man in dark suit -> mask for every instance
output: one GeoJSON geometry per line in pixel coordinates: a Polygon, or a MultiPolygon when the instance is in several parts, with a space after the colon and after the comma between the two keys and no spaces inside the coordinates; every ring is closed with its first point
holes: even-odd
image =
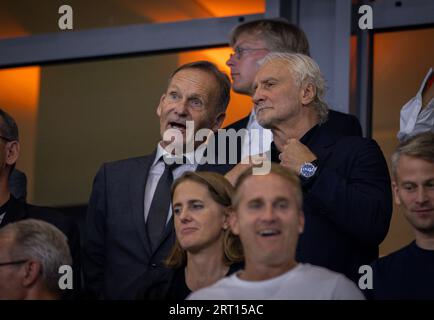
{"type": "Polygon", "coordinates": [[[0,109],[0,192],[0,228],[5,226],[10,223],[19,221],[30,218],[34,219],[43,220],[54,225],[64,233],[68,239],[71,254],[73,258],[73,291],[68,290],[64,293],[66,298],[73,298],[77,297],[80,291],[81,279],[80,254],[80,244],[78,227],[74,222],[54,209],[35,206],[26,203],[15,198],[11,193],[9,189],[9,181],[10,173],[19,157],[20,148],[18,130],[15,120],[6,112],[0,109]]]}
{"type": "Polygon", "coordinates": [[[369,263],[378,257],[378,247],[388,232],[392,209],[390,181],[386,162],[379,147],[373,140],[355,136],[345,136],[331,130],[324,123],[328,108],[323,99],[325,82],[315,61],[303,54],[271,53],[264,58],[254,81],[255,92],[253,96],[254,106],[259,124],[265,128],[272,130],[274,139],[271,149],[271,160],[278,163],[300,175],[303,189],[303,208],[306,223],[297,248],[297,260],[322,266],[344,274],[357,281],[359,267],[369,263]]]}
{"type": "Polygon", "coordinates": [[[204,170],[211,170],[223,173],[229,168],[224,165],[218,166],[197,163],[199,150],[207,145],[201,141],[191,144],[191,134],[188,134],[188,121],[192,121],[194,125],[193,135],[200,129],[209,129],[215,132],[222,124],[229,99],[230,85],[229,78],[218,70],[212,63],[201,61],[181,66],[172,73],[166,92],[162,96],[156,112],[160,120],[161,139],[152,155],[103,164],[96,176],[88,208],[85,247],[85,258],[84,273],[87,286],[91,293],[99,298],[114,299],[135,299],[140,289],[159,277],[165,270],[163,262],[174,243],[174,235],[169,192],[170,183],[185,171],[204,170]],[[166,159],[172,159],[174,153],[184,159],[183,164],[171,169],[166,159]],[[181,149],[181,154],[172,148],[181,149]]]}
{"type": "MultiPolygon", "coordinates": [[[[294,52],[309,55],[309,44],[304,32],[296,26],[281,20],[264,19],[248,22],[240,25],[235,28],[231,35],[230,44],[234,51],[227,62],[227,64],[231,69],[232,87],[235,92],[245,95],[252,96],[252,86],[254,78],[259,67],[258,62],[261,59],[269,52],[294,52]]],[[[256,142],[249,142],[249,140],[245,139],[242,146],[242,158],[248,155],[252,155],[268,151],[272,140],[272,135],[270,131],[261,127],[257,121],[255,112],[253,109],[250,114],[244,118],[228,126],[226,129],[236,129],[234,130],[246,129],[250,132],[253,128],[257,130],[262,134],[264,147],[259,147],[256,142]]],[[[351,115],[331,110],[329,110],[328,119],[323,125],[334,131],[346,135],[351,135],[362,136],[362,132],[360,124],[357,118],[351,115]]]]}

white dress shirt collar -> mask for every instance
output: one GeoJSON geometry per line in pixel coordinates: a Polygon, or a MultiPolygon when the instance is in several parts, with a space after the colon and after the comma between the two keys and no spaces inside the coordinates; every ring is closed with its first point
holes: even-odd
{"type": "Polygon", "coordinates": [[[0,214],[0,225],[3,220],[6,213],[5,211],[4,213],[0,214]]]}
{"type": "Polygon", "coordinates": [[[265,153],[269,151],[273,138],[271,130],[263,128],[256,120],[256,114],[254,109],[252,109],[247,126],[246,127],[249,133],[249,139],[244,139],[242,146],[242,159],[248,156],[265,153]],[[259,136],[252,135],[252,129],[255,129],[259,136]]]}
{"type": "MultiPolygon", "coordinates": [[[[170,158],[174,158],[176,156],[174,156],[168,152],[161,146],[161,142],[160,142],[157,147],[156,156],[152,165],[154,165],[160,160],[162,156],[170,158]]],[[[183,157],[187,160],[187,164],[194,164],[196,163],[195,158],[195,151],[194,151],[187,153],[183,154],[183,157]]],[[[203,146],[201,145],[198,149],[203,146]]]]}

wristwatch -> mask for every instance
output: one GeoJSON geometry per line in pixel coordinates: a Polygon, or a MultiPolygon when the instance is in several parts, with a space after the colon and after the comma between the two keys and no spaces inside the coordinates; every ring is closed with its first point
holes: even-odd
{"type": "Polygon", "coordinates": [[[301,166],[299,174],[300,174],[300,176],[307,179],[310,178],[315,175],[317,168],[318,168],[316,159],[315,161],[310,162],[306,162],[301,166]]]}

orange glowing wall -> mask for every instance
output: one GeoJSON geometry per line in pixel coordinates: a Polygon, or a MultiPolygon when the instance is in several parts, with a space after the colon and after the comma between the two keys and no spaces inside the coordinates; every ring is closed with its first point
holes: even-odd
{"type": "Polygon", "coordinates": [[[180,0],[176,1],[170,0],[149,1],[123,0],[122,4],[136,15],[144,17],[148,21],[160,23],[202,18],[234,16],[263,13],[265,12],[265,0],[186,0],[184,1],[180,0]]]}
{"type": "Polygon", "coordinates": [[[29,33],[14,17],[10,16],[7,12],[3,7],[1,3],[0,6],[0,40],[2,40],[7,38],[11,38],[25,36],[29,35],[29,33]]]}
{"type": "Polygon", "coordinates": [[[32,200],[34,175],[35,153],[38,106],[39,99],[40,79],[40,67],[26,67],[19,68],[0,70],[0,107],[10,114],[16,121],[19,128],[21,149],[20,158],[16,167],[25,172],[27,176],[27,184],[28,200],[32,200]]]}

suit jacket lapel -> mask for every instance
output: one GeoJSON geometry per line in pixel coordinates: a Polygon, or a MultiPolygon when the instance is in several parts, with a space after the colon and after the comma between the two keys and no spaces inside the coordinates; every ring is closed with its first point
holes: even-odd
{"type": "MultiPolygon", "coordinates": [[[[165,228],[159,244],[153,252],[150,244],[148,240],[145,227],[144,234],[142,230],[142,235],[144,235],[143,241],[146,243],[146,247],[149,253],[153,254],[158,251],[158,248],[171,236],[175,238],[173,215],[173,213],[165,228]]],[[[212,164],[214,165],[206,164],[198,165],[196,171],[212,171],[220,173],[223,175],[235,165],[224,165],[212,164]]],[[[142,191],[141,195],[138,194],[134,197],[138,198],[140,195],[142,200],[140,212],[133,213],[136,218],[136,223],[145,226],[144,217],[144,194],[145,186],[142,186],[142,191]]],[[[150,168],[152,163],[155,158],[156,151],[147,159],[146,166],[146,170],[143,170],[145,177],[141,178],[146,185],[146,179],[148,176],[150,168]]],[[[135,203],[136,200],[132,200],[131,203],[135,203]]],[[[140,187],[136,185],[136,189],[139,189],[140,187]]],[[[209,151],[207,149],[205,152],[209,151]]],[[[134,190],[134,187],[131,188],[134,190]]]]}
{"type": "Polygon", "coordinates": [[[249,122],[251,114],[250,112],[246,117],[242,118],[238,123],[238,126],[234,129],[238,130],[247,128],[247,126],[249,122]]]}
{"type": "Polygon", "coordinates": [[[148,175],[152,164],[155,157],[156,151],[155,151],[149,156],[141,159],[137,162],[137,166],[130,171],[129,176],[129,189],[128,191],[130,199],[130,212],[132,212],[133,217],[133,221],[136,227],[139,236],[145,248],[146,253],[150,256],[152,252],[150,244],[147,237],[146,230],[144,215],[144,197],[146,184],[148,175]]]}
{"type": "Polygon", "coordinates": [[[316,155],[319,161],[320,165],[320,170],[322,166],[321,164],[325,162],[331,153],[332,147],[336,142],[338,138],[330,132],[324,127],[320,126],[315,134],[315,136],[311,139],[311,143],[307,145],[312,152],[316,155]]]}
{"type": "Polygon", "coordinates": [[[156,248],[153,253],[157,252],[160,246],[171,236],[174,238],[176,237],[174,229],[173,213],[165,228],[159,244],[156,248]]]}

